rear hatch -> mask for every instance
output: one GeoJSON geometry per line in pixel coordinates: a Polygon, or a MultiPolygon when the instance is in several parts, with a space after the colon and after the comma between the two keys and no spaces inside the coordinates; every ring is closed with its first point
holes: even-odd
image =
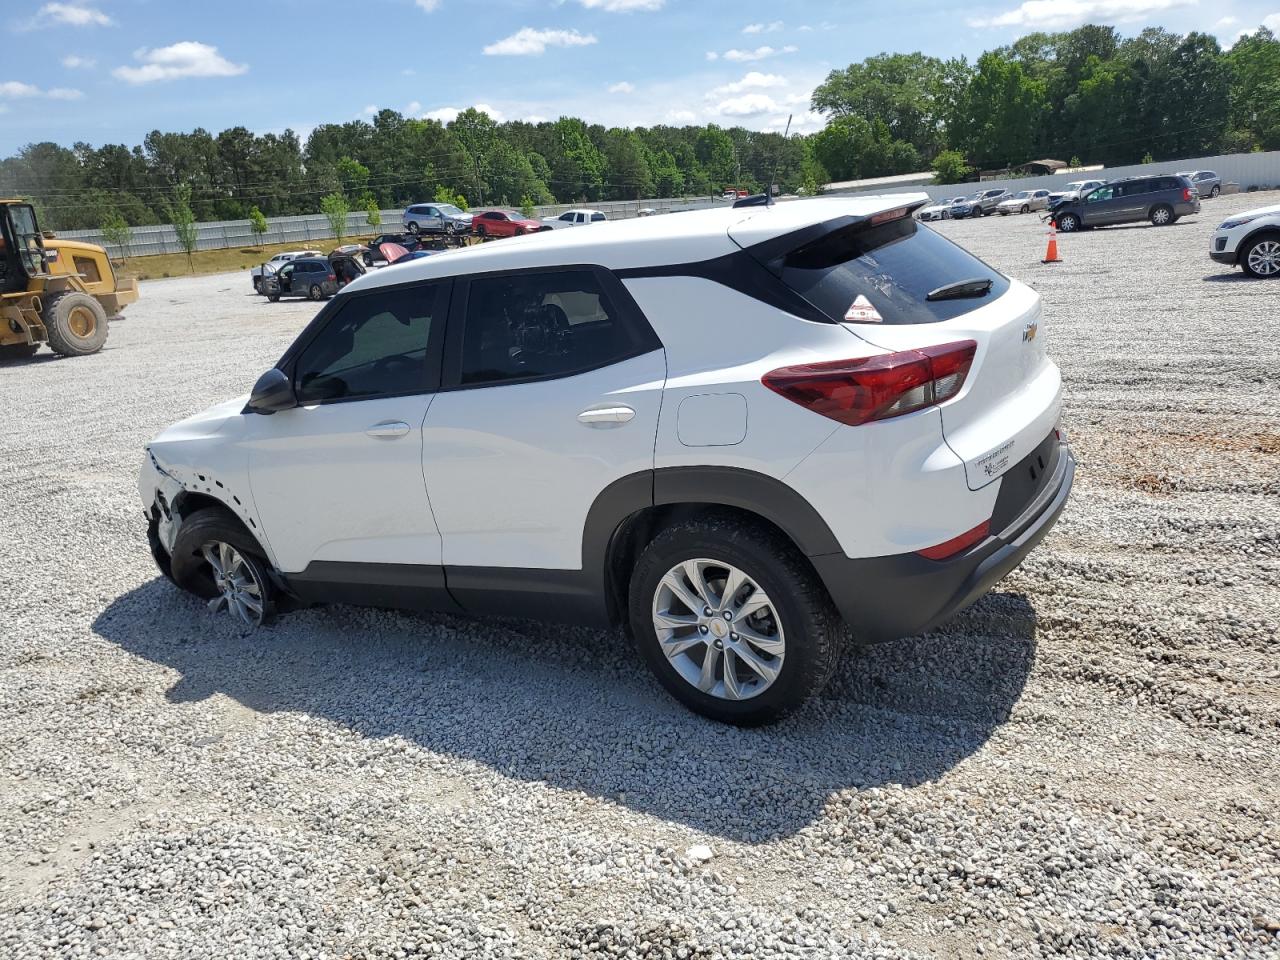
{"type": "Polygon", "coordinates": [[[863,199],[857,213],[764,239],[766,220],[759,214],[729,229],[730,236],[765,264],[783,283],[858,337],[888,351],[903,351],[967,340],[977,343],[974,361],[960,393],[940,405],[945,441],[964,463],[969,489],[985,487],[1036,450],[1058,423],[1061,401],[1060,371],[1046,356],[1039,295],[1023,284],[1011,280],[911,216],[915,203],[900,208],[901,197],[863,199]],[[880,210],[867,209],[867,200],[880,200],[880,210]]]}

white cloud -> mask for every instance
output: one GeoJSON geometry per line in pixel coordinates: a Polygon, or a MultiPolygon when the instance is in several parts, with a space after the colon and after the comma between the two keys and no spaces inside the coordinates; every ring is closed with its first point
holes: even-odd
{"type": "Polygon", "coordinates": [[[61,60],[62,65],[68,69],[90,69],[96,65],[96,60],[92,58],[88,58],[73,54],[65,56],[61,60]]]}
{"type": "Polygon", "coordinates": [[[1200,0],[1026,0],[1020,6],[991,17],[968,19],[969,25],[975,27],[1019,27],[1037,30],[1068,29],[1089,21],[1104,22],[1133,22],[1174,8],[1197,5],[1200,0]]]}
{"type": "Polygon", "coordinates": [[[632,83],[625,81],[621,81],[608,87],[608,92],[612,94],[630,94],[635,91],[635,87],[632,83]]]}
{"type": "Polygon", "coordinates": [[[697,119],[697,115],[693,112],[688,110],[672,110],[667,113],[665,118],[668,123],[679,125],[688,125],[696,123],[697,119]]]}
{"type": "Polygon", "coordinates": [[[613,13],[652,12],[660,9],[665,5],[665,0],[579,0],[580,4],[586,9],[597,9],[613,13]]]}
{"type": "Polygon", "coordinates": [[[1235,16],[1226,16],[1219,19],[1214,25],[1215,29],[1220,29],[1232,26],[1239,22],[1235,16]]]}
{"type": "Polygon", "coordinates": [[[109,26],[114,22],[109,16],[92,6],[76,2],[70,3],[53,2],[47,3],[39,9],[31,23],[36,26],[50,24],[56,24],[80,27],[87,26],[109,26]]]}
{"type": "Polygon", "coordinates": [[[742,33],[749,35],[778,32],[783,29],[784,25],[783,21],[778,20],[767,23],[753,23],[749,24],[743,28],[742,33]]]}
{"type": "Polygon", "coordinates": [[[403,113],[411,116],[420,112],[423,106],[418,101],[414,100],[409,103],[404,109],[403,113]]]}
{"type": "MultiPolygon", "coordinates": [[[[421,119],[434,120],[446,125],[453,122],[464,109],[452,106],[447,106],[423,113],[421,119]]],[[[470,108],[486,114],[495,121],[501,122],[505,119],[503,112],[486,103],[476,103],[470,108]]]]}
{"type": "Polygon", "coordinates": [[[34,85],[18,81],[2,81],[0,85],[0,100],[43,98],[68,101],[81,99],[85,96],[81,90],[62,87],[52,88],[46,91],[34,85]]]}
{"type": "Polygon", "coordinates": [[[142,62],[142,66],[122,66],[113,70],[113,75],[133,85],[188,77],[228,77],[243,74],[249,69],[247,64],[235,64],[223,57],[215,46],[193,41],[182,41],[166,47],[149,49],[143,48],[135,51],[134,58],[142,62]]]}
{"type": "Polygon", "coordinates": [[[597,43],[597,38],[591,34],[581,35],[577,30],[537,29],[525,27],[510,36],[484,47],[482,52],[486,55],[498,56],[541,55],[549,47],[573,47],[591,45],[597,43]]]}
{"type": "MultiPolygon", "coordinates": [[[[765,44],[753,50],[730,49],[722,54],[724,59],[735,62],[752,62],[783,54],[795,53],[798,48],[793,45],[788,45],[779,49],[765,44]]],[[[709,56],[709,60],[715,58],[709,56]]]]}
{"type": "Polygon", "coordinates": [[[766,113],[776,112],[782,108],[767,94],[751,93],[739,97],[727,99],[721,102],[715,107],[715,111],[720,114],[732,117],[742,117],[755,116],[766,113]]]}
{"type": "Polygon", "coordinates": [[[1278,12],[1264,17],[1263,24],[1274,33],[1280,33],[1280,12],[1278,12]]]}
{"type": "Polygon", "coordinates": [[[787,82],[785,77],[775,74],[762,73],[758,71],[751,71],[740,80],[714,88],[708,94],[709,98],[741,93],[753,89],[767,89],[785,86],[787,82]]]}
{"type": "Polygon", "coordinates": [[[440,0],[414,0],[416,6],[424,11],[429,13],[435,11],[440,6],[440,0]]]}
{"type": "Polygon", "coordinates": [[[525,123],[534,124],[539,124],[548,122],[549,118],[546,116],[536,114],[532,114],[523,118],[525,123]]]}
{"type": "Polygon", "coordinates": [[[814,28],[811,25],[805,24],[796,28],[798,32],[812,32],[814,28]]]}
{"type": "Polygon", "coordinates": [[[719,59],[719,53],[715,51],[706,51],[705,57],[707,61],[715,61],[719,59]]]}
{"type": "Polygon", "coordinates": [[[402,76],[410,77],[416,75],[416,70],[412,68],[405,68],[400,71],[402,76]]]}

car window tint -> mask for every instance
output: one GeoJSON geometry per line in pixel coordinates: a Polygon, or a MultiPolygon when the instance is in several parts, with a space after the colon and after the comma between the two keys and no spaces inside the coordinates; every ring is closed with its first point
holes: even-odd
{"type": "Polygon", "coordinates": [[[851,308],[869,304],[885,324],[917,324],[948,320],[991,302],[1008,290],[1009,280],[968,252],[908,216],[872,226],[858,224],[833,232],[786,255],[782,262],[781,281],[836,322],[843,322],[851,308]],[[956,282],[989,278],[992,287],[984,297],[928,300],[930,292],[956,282]]]}
{"type": "Polygon", "coordinates": [[[295,387],[301,404],[341,399],[363,399],[420,392],[428,385],[427,353],[433,318],[438,312],[441,288],[440,284],[397,289],[353,297],[340,308],[312,342],[299,354],[295,369],[295,387]]]}
{"type": "Polygon", "coordinates": [[[605,215],[602,213],[594,213],[591,217],[591,222],[600,222],[606,219],[605,215]]]}
{"type": "Polygon", "coordinates": [[[541,274],[524,274],[472,280],[464,325],[461,384],[477,384],[564,375],[592,369],[635,355],[640,345],[591,270],[575,270],[541,274]]]}
{"type": "Polygon", "coordinates": [[[1111,187],[1100,187],[1085,196],[1085,200],[1089,203],[1098,202],[1111,199],[1115,193],[1115,188],[1111,187]]]}

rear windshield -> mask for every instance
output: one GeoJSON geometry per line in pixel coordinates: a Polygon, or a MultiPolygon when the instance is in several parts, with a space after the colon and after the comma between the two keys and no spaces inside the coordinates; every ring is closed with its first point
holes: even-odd
{"type": "Polygon", "coordinates": [[[941,322],[971,311],[996,299],[1010,287],[1008,279],[957,245],[908,216],[873,226],[858,224],[834,232],[785,256],[780,278],[788,286],[836,322],[865,322],[891,324],[916,324],[941,322]],[[962,281],[990,279],[991,289],[983,296],[927,300],[928,293],[962,281]]]}

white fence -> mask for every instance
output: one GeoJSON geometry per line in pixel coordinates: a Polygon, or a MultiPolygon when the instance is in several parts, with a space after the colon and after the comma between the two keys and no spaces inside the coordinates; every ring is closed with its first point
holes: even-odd
{"type": "MultiPolygon", "coordinates": [[[[849,192],[887,194],[924,191],[936,199],[972,193],[980,189],[1008,189],[1012,191],[1036,189],[1057,189],[1072,181],[1099,179],[1111,180],[1140,175],[1170,173],[1198,170],[1212,170],[1220,175],[1224,184],[1238,184],[1240,190],[1280,188],[1280,151],[1270,151],[1194,158],[1181,160],[1105,168],[1088,174],[1077,173],[995,180],[961,184],[910,186],[895,188],[881,187],[849,192]]],[[[838,191],[843,196],[847,191],[838,191]]]]}
{"type": "MultiPolygon", "coordinates": [[[[249,220],[197,223],[197,250],[257,247],[261,244],[288,244],[306,248],[317,241],[333,239],[335,234],[323,213],[299,216],[267,218],[268,231],[260,238],[252,232],[249,220]]],[[[184,252],[172,225],[134,226],[132,239],[127,251],[105,241],[99,229],[56,231],[59,237],[104,245],[112,256],[139,256],[184,252]]],[[[624,219],[637,216],[640,209],[648,207],[662,213],[714,205],[717,201],[711,198],[677,198],[634,201],[602,201],[586,205],[604,212],[610,219],[624,219]]],[[[374,233],[397,232],[402,229],[402,209],[381,211],[381,225],[373,228],[368,224],[366,210],[348,214],[344,236],[367,236],[374,233]]],[[[582,204],[558,204],[536,207],[534,217],[557,215],[582,204]]]]}

